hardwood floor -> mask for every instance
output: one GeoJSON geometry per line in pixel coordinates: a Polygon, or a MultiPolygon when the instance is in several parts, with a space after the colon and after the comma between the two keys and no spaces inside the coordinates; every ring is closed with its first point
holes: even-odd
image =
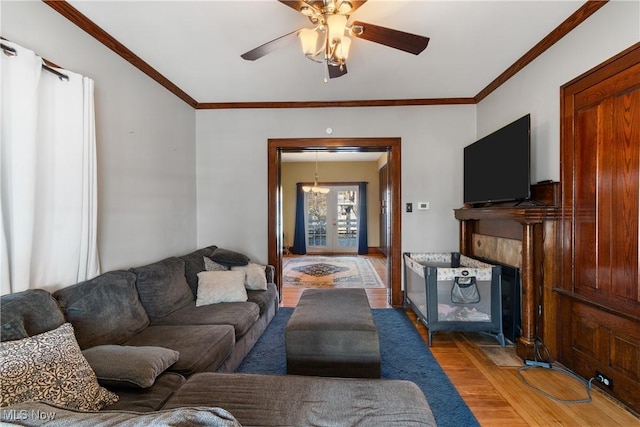
{"type": "MultiPolygon", "coordinates": [[[[526,386],[518,375],[516,367],[498,367],[475,345],[458,333],[439,333],[434,335],[431,351],[482,426],[624,426],[640,426],[640,419],[603,393],[594,386],[591,392],[592,402],[584,404],[567,404],[557,402],[534,391],[526,386]]],[[[586,390],[581,383],[555,371],[544,369],[533,369],[523,373],[529,383],[556,397],[571,400],[586,398],[586,390]]],[[[387,289],[366,289],[371,308],[390,308],[387,302],[387,289]]],[[[281,306],[296,307],[302,290],[292,288],[284,288],[281,306]]],[[[382,280],[386,281],[386,264],[383,256],[370,256],[371,260],[382,280]]],[[[423,338],[427,343],[427,328],[417,321],[414,313],[407,308],[407,313],[423,338]]]]}

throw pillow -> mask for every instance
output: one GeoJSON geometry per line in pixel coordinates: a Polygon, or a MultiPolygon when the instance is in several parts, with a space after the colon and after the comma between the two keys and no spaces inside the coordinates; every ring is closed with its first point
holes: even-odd
{"type": "Polygon", "coordinates": [[[181,259],[185,262],[185,275],[187,283],[192,292],[194,300],[197,293],[197,273],[205,270],[203,257],[207,256],[208,257],[212,255],[215,249],[215,245],[214,247],[208,247],[200,249],[179,257],[181,259]]]}
{"type": "Polygon", "coordinates": [[[19,340],[0,343],[0,407],[27,401],[45,401],[79,410],[98,410],[117,401],[118,396],[99,385],[95,374],[84,357],[75,338],[71,323],[65,323],[56,329],[19,340]]]}
{"type": "Polygon", "coordinates": [[[49,292],[42,289],[31,289],[11,294],[2,295],[0,305],[1,305],[0,316],[1,329],[0,336],[0,341],[12,341],[43,333],[54,329],[65,323],[65,318],[59,307],[58,303],[49,292]]]}
{"type": "Polygon", "coordinates": [[[131,269],[136,275],[136,285],[140,300],[149,317],[152,321],[166,316],[179,309],[193,304],[193,294],[186,281],[184,260],[175,257],[172,257],[147,265],[131,269]]]}
{"type": "Polygon", "coordinates": [[[104,273],[86,281],[57,290],[54,295],[67,321],[73,325],[76,338],[81,349],[107,344],[123,343],[146,328],[150,322],[148,315],[140,300],[136,283],[136,275],[128,271],[116,270],[104,273]]]}
{"type": "Polygon", "coordinates": [[[152,386],[158,376],[179,359],[179,352],[167,348],[151,346],[136,346],[102,345],[83,350],[83,354],[94,371],[100,383],[106,386],[137,388],[147,388],[152,386]]]}
{"type": "Polygon", "coordinates": [[[247,301],[248,298],[244,284],[245,280],[245,273],[241,271],[205,271],[198,273],[198,289],[196,302],[196,306],[200,306],[224,302],[236,302],[247,301]]]}
{"type": "Polygon", "coordinates": [[[267,283],[265,270],[265,266],[254,263],[250,263],[246,266],[232,267],[232,271],[244,271],[246,275],[245,282],[245,288],[248,290],[267,290],[267,283]]]}
{"type": "Polygon", "coordinates": [[[243,266],[248,264],[250,259],[249,257],[243,254],[229,250],[218,248],[212,253],[211,259],[216,262],[230,267],[235,266],[243,266]]]}
{"type": "Polygon", "coordinates": [[[226,271],[230,269],[230,267],[220,264],[207,257],[203,257],[204,259],[204,263],[205,271],[226,271]]]}

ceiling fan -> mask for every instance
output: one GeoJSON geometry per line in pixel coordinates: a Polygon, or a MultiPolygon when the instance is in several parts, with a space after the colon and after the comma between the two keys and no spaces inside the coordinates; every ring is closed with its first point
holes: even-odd
{"type": "Polygon", "coordinates": [[[252,61],[262,57],[275,50],[289,44],[298,37],[301,41],[303,53],[308,59],[326,65],[324,82],[328,82],[328,78],[341,77],[347,73],[346,63],[351,42],[350,36],[370,41],[417,55],[423,51],[427,46],[429,38],[354,20],[350,25],[346,24],[351,14],[364,4],[367,0],[277,0],[281,3],[307,16],[315,28],[302,28],[284,35],[257,47],[241,55],[243,59],[252,61]]]}

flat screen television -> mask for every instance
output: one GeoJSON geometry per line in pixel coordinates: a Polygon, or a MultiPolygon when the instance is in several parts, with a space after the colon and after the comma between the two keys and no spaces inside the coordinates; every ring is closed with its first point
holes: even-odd
{"type": "Polygon", "coordinates": [[[530,195],[530,113],[465,147],[464,152],[464,204],[472,204],[511,201],[523,201],[529,199],[530,195]]]}

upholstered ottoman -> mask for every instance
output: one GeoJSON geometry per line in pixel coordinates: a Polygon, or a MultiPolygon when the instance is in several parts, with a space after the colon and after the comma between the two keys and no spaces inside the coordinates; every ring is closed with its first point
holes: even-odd
{"type": "Polygon", "coordinates": [[[305,289],[285,329],[285,342],[288,374],[362,378],[380,378],[380,353],[378,333],[369,304],[365,289],[305,289]]]}

